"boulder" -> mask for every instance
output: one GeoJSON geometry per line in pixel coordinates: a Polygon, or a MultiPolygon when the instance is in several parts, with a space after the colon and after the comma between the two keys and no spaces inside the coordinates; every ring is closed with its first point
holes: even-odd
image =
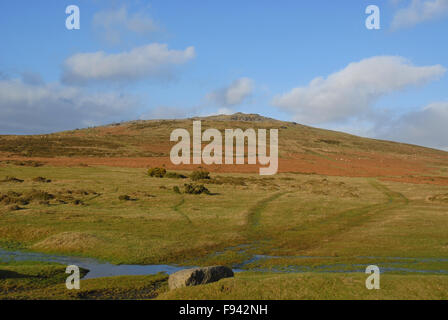
{"type": "Polygon", "coordinates": [[[233,277],[234,275],[233,271],[229,268],[224,266],[211,266],[209,267],[188,269],[182,270],[170,275],[168,281],[169,288],[170,290],[182,287],[189,286],[193,286],[205,284],[215,282],[221,279],[226,278],[233,277]]]}

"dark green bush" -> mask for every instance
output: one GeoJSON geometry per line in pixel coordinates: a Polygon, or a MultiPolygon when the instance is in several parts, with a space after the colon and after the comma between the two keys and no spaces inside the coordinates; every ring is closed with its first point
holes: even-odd
{"type": "Polygon", "coordinates": [[[148,169],[148,175],[152,177],[155,177],[162,178],[166,175],[166,171],[167,172],[165,168],[161,168],[155,167],[157,168],[152,168],[148,169]]]}
{"type": "Polygon", "coordinates": [[[184,184],[184,193],[189,194],[200,194],[204,193],[206,194],[210,194],[210,192],[204,185],[190,184],[184,184]]]}
{"type": "Polygon", "coordinates": [[[191,180],[196,181],[210,179],[209,173],[210,172],[201,170],[202,171],[193,171],[191,175],[190,176],[191,180]]]}

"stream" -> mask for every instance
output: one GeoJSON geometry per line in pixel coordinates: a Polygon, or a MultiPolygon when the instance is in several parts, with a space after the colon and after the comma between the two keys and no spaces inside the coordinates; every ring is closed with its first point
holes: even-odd
{"type": "MultiPolygon", "coordinates": [[[[116,265],[91,258],[65,256],[23,251],[8,251],[0,248],[0,262],[23,261],[31,261],[59,263],[65,265],[73,265],[90,270],[82,279],[91,279],[105,277],[131,275],[148,275],[163,272],[170,274],[174,273],[183,269],[194,268],[194,266],[162,265],[116,265]]],[[[280,258],[275,256],[259,255],[258,254],[240,264],[234,266],[233,271],[238,272],[250,271],[271,272],[291,273],[312,272],[334,273],[338,272],[343,273],[364,272],[368,264],[346,264],[338,263],[326,265],[320,265],[313,268],[306,266],[295,265],[270,269],[262,269],[256,268],[244,269],[245,265],[258,261],[275,258],[280,258]]],[[[448,262],[448,259],[391,257],[391,259],[396,261],[385,264],[378,264],[382,273],[392,272],[411,273],[419,273],[448,274],[448,270],[444,269],[438,270],[425,270],[417,267],[415,268],[403,267],[403,264],[410,260],[414,263],[433,262],[448,262]]],[[[304,256],[292,256],[289,258],[313,258],[304,256]]],[[[363,257],[374,260],[376,257],[363,257]]]]}

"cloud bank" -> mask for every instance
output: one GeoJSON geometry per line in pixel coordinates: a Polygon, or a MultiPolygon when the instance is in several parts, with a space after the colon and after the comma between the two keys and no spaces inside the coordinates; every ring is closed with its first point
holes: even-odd
{"type": "Polygon", "coordinates": [[[31,83],[22,79],[11,79],[7,80],[0,80],[0,130],[2,134],[32,134],[53,132],[120,121],[123,115],[131,117],[139,103],[135,97],[113,92],[89,92],[79,88],[63,86],[59,84],[31,83]]]}
{"type": "Polygon", "coordinates": [[[122,8],[105,10],[99,12],[94,15],[92,24],[95,29],[99,31],[101,36],[108,42],[112,44],[117,44],[121,42],[124,33],[131,32],[141,35],[147,35],[154,32],[159,31],[159,27],[156,22],[145,13],[145,11],[140,11],[136,13],[129,14],[127,6],[120,7],[122,8]]]}
{"type": "Polygon", "coordinates": [[[393,18],[391,28],[394,30],[411,27],[420,23],[432,20],[441,18],[448,15],[448,0],[412,0],[409,6],[398,10],[393,18]]]}
{"type": "Polygon", "coordinates": [[[420,145],[428,146],[448,151],[448,132],[447,128],[448,120],[448,102],[436,102],[428,105],[421,110],[410,112],[394,120],[387,122],[379,122],[374,129],[377,137],[385,139],[410,143],[420,145]]]}
{"type": "Polygon", "coordinates": [[[318,124],[344,120],[367,112],[378,99],[387,94],[415,85],[420,85],[432,80],[439,78],[445,73],[446,69],[440,65],[426,66],[421,67],[412,65],[409,61],[401,57],[393,56],[378,56],[351,63],[341,70],[332,74],[325,78],[321,77],[315,78],[306,87],[298,87],[273,99],[272,104],[291,114],[296,121],[307,124],[318,124]]]}
{"type": "Polygon", "coordinates": [[[229,86],[219,89],[212,92],[207,95],[207,99],[215,103],[220,106],[227,107],[235,106],[240,104],[244,102],[253,92],[254,87],[254,83],[252,79],[245,77],[233,81],[229,86]]]}
{"type": "Polygon", "coordinates": [[[65,61],[62,79],[63,83],[76,84],[84,84],[90,82],[98,82],[103,81],[110,82],[133,81],[145,78],[161,78],[170,77],[175,66],[184,64],[195,57],[195,48],[191,46],[183,50],[169,50],[166,44],[153,43],[145,46],[135,48],[128,52],[113,54],[107,54],[103,51],[91,53],[82,53],[76,54],[70,57],[65,61]]]}

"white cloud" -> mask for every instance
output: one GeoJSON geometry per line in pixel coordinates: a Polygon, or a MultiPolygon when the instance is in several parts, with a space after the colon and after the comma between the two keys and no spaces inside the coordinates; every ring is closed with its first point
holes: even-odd
{"type": "Polygon", "coordinates": [[[216,103],[221,106],[233,106],[241,104],[242,102],[252,94],[254,85],[253,81],[249,78],[244,77],[234,81],[228,86],[224,88],[219,89],[207,95],[207,99],[216,103]]]}
{"type": "Polygon", "coordinates": [[[235,112],[232,109],[228,108],[223,107],[225,108],[219,108],[217,112],[218,115],[230,115],[234,113],[235,112]]]}
{"type": "Polygon", "coordinates": [[[407,60],[401,57],[391,56],[378,56],[351,63],[344,69],[330,75],[326,78],[320,77],[313,79],[307,86],[294,88],[289,92],[274,98],[272,103],[283,110],[293,114],[295,121],[308,124],[315,124],[346,120],[369,111],[374,102],[381,97],[389,93],[403,89],[409,86],[422,84],[440,77],[445,73],[446,69],[440,65],[418,67],[413,65],[407,60]]]}
{"type": "Polygon", "coordinates": [[[132,49],[132,51],[115,54],[106,54],[105,52],[83,53],[76,54],[68,58],[64,63],[63,81],[67,83],[85,83],[91,81],[131,81],[146,78],[156,77],[157,78],[171,76],[173,66],[184,64],[195,57],[195,47],[189,47],[184,50],[169,50],[166,44],[153,43],[148,45],[132,49]]]}
{"type": "Polygon", "coordinates": [[[147,112],[140,116],[140,120],[157,119],[181,119],[193,116],[195,114],[199,111],[197,107],[188,108],[184,108],[169,106],[158,106],[147,111],[147,112]]]}
{"type": "Polygon", "coordinates": [[[114,93],[102,93],[88,92],[78,88],[62,86],[57,84],[34,83],[36,84],[27,83],[19,79],[0,80],[0,134],[24,134],[45,133],[107,123],[131,118],[134,110],[139,104],[135,97],[114,93]]]}
{"type": "Polygon", "coordinates": [[[397,11],[392,21],[392,28],[393,30],[410,27],[420,23],[440,18],[448,14],[448,0],[412,0],[410,5],[397,11]]]}
{"type": "Polygon", "coordinates": [[[143,10],[136,13],[130,14],[126,6],[124,6],[118,9],[112,9],[101,11],[95,14],[93,18],[93,25],[100,33],[104,39],[110,43],[115,44],[119,43],[121,41],[124,32],[133,32],[142,35],[146,35],[153,32],[159,31],[159,27],[155,21],[146,14],[143,10]]]}
{"type": "Polygon", "coordinates": [[[379,122],[374,129],[376,136],[380,138],[427,146],[441,149],[448,150],[448,131],[447,127],[448,121],[448,102],[436,102],[428,105],[420,110],[407,113],[395,120],[387,122],[379,122]]]}

